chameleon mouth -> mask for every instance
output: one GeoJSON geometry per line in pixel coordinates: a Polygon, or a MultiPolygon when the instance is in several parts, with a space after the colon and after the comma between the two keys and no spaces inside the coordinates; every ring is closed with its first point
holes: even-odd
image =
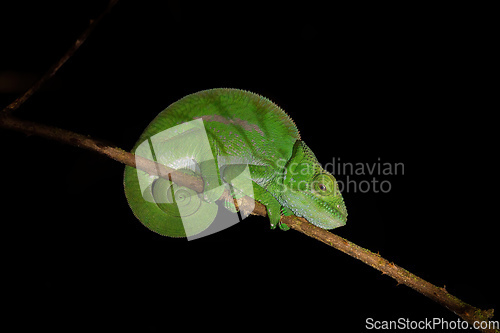
{"type": "Polygon", "coordinates": [[[316,197],[311,194],[306,192],[301,192],[304,196],[299,200],[300,204],[297,205],[295,200],[285,200],[287,205],[295,214],[295,215],[303,217],[309,221],[310,223],[323,229],[334,229],[346,225],[347,217],[347,212],[342,199],[338,202],[333,204],[320,201],[318,201],[316,197]],[[304,201],[309,201],[309,205],[304,205],[304,201]]]}
{"type": "MultiPolygon", "coordinates": [[[[346,225],[347,217],[347,211],[344,203],[342,197],[341,197],[333,203],[320,202],[316,202],[320,204],[321,208],[317,211],[311,212],[309,219],[307,216],[306,219],[311,223],[321,228],[326,229],[332,229],[340,227],[346,225]]],[[[315,199],[312,195],[308,195],[311,199],[315,199]]]]}
{"type": "MultiPolygon", "coordinates": [[[[344,218],[340,218],[328,216],[318,218],[314,217],[308,219],[309,222],[321,228],[326,229],[332,229],[340,227],[346,225],[346,220],[344,216],[344,218]]],[[[320,214],[323,215],[325,214],[320,214]]]]}

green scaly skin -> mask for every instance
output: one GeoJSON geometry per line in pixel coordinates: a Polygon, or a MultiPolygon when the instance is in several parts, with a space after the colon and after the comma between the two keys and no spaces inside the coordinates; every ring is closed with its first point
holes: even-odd
{"type": "MultiPolygon", "coordinates": [[[[225,188],[230,189],[235,199],[247,194],[266,206],[272,229],[278,225],[286,230],[288,226],[280,223],[281,215],[295,214],[324,229],[330,229],[345,225],[347,212],[335,178],[323,169],[312,152],[301,139],[293,120],[281,109],[266,98],[250,92],[234,89],[211,89],[189,95],[172,104],[154,119],[141,136],[131,152],[136,152],[140,144],[148,140],[155,153],[149,157],[168,166],[201,175],[205,184],[204,194],[198,194],[187,188],[183,188],[163,179],[154,179],[147,174],[130,167],[126,167],[124,178],[125,193],[131,209],[141,222],[150,229],[165,236],[184,237],[199,233],[211,224],[217,213],[216,200],[220,198],[225,188]],[[165,130],[198,119],[202,120],[174,137],[162,136],[165,130]],[[247,165],[252,186],[251,190],[237,179],[247,165]],[[193,209],[181,219],[177,205],[185,204],[193,209]],[[220,166],[220,158],[231,158],[231,165],[220,166]],[[200,143],[208,138],[209,148],[200,148],[200,143]],[[141,194],[140,181],[149,185],[141,194]],[[232,181],[234,186],[229,188],[227,183],[232,181]],[[170,198],[175,197],[175,204],[170,198]]],[[[224,203],[228,210],[235,211],[233,201],[224,203]]]]}

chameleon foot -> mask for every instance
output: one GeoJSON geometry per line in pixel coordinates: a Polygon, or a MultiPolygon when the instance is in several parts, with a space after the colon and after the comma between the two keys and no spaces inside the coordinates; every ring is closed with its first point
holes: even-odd
{"type": "Polygon", "coordinates": [[[284,231],[286,231],[290,229],[290,227],[284,223],[280,221],[279,224],[280,229],[284,231]]]}

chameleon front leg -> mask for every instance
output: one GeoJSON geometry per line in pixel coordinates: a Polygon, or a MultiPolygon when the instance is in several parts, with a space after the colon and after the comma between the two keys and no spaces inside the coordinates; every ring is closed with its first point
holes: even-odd
{"type": "Polygon", "coordinates": [[[266,206],[267,214],[270,220],[271,229],[275,229],[277,225],[283,230],[287,230],[290,228],[285,224],[280,222],[281,218],[282,207],[280,203],[267,191],[263,188],[254,183],[254,190],[255,200],[265,205],[266,206]]]}
{"type": "MultiPolygon", "coordinates": [[[[275,199],[273,195],[254,181],[256,179],[260,179],[268,177],[269,172],[269,168],[265,166],[248,165],[251,175],[251,179],[246,179],[250,182],[245,182],[241,183],[237,182],[235,184],[245,195],[249,195],[248,190],[245,188],[249,185],[252,186],[253,192],[253,199],[265,205],[272,229],[279,225],[281,230],[288,230],[289,228],[287,225],[280,222],[281,217],[284,207],[275,199]]],[[[227,165],[222,173],[225,181],[234,183],[234,179],[238,176],[247,165],[227,165]]]]}

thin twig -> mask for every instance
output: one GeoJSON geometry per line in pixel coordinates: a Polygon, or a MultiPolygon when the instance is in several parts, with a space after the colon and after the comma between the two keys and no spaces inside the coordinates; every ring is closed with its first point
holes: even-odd
{"type": "Polygon", "coordinates": [[[8,115],[19,108],[27,100],[46,82],[53,77],[60,68],[79,48],[84,42],[97,25],[110,11],[119,0],[111,0],[106,8],[96,19],[90,20],[90,23],[86,30],[80,35],[67,51],[57,62],[53,64],[45,74],[38,80],[22,95],[15,100],[1,111],[0,114],[8,115]]]}

